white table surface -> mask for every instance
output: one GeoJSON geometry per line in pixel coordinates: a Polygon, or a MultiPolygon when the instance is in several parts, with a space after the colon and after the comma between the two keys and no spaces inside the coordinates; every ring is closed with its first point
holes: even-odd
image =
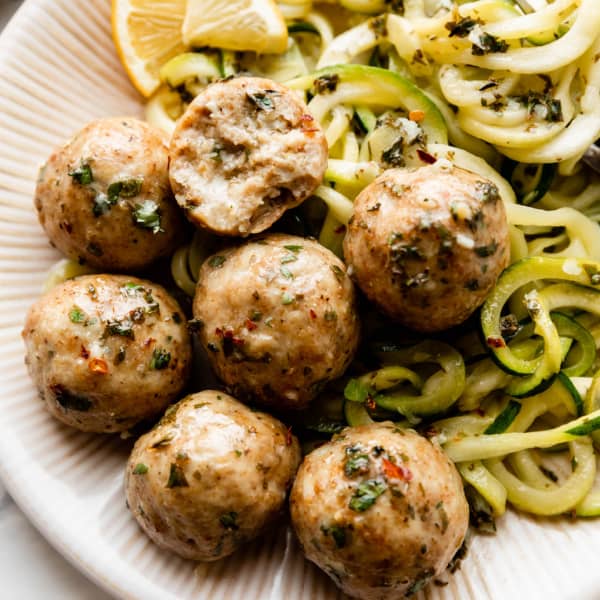
{"type": "MultiPolygon", "coordinates": [[[[0,580],[2,584],[1,598],[7,600],[110,600],[110,597],[75,569],[58,553],[54,550],[29,522],[10,497],[0,481],[0,580]]],[[[21,0],[0,0],[0,32],[21,3],[21,0]]]]}

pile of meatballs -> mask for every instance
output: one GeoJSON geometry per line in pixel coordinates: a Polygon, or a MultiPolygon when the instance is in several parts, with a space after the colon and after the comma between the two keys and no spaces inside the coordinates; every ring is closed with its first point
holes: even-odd
{"type": "Polygon", "coordinates": [[[285,424],[256,406],[278,413],[309,408],[327,384],[343,375],[358,349],[360,329],[355,284],[376,308],[393,321],[422,332],[438,331],[463,322],[482,302],[508,261],[508,231],[502,203],[493,183],[448,164],[388,170],[357,197],[344,242],[345,264],[316,240],[268,231],[286,210],[304,202],[322,182],[329,152],[323,131],[294,92],[266,79],[244,77],[213,83],[191,103],[170,140],[161,131],[133,118],[112,118],[92,122],[52,154],[40,172],[34,201],[40,221],[52,244],[66,256],[104,274],[83,275],[54,287],[29,309],[23,332],[28,370],[49,412],[63,423],[87,432],[123,432],[148,419],[159,423],[137,439],[125,471],[127,506],[145,533],[158,545],[191,560],[214,561],[230,554],[277,522],[289,502],[292,523],[303,551],[349,595],[366,599],[400,598],[412,594],[445,570],[466,536],[469,512],[459,475],[439,446],[392,421],[345,429],[302,459],[299,442],[285,424]],[[195,367],[188,316],[164,287],[138,275],[183,244],[186,222],[230,240],[202,265],[193,304],[193,329],[221,386],[183,396],[195,367]]]}

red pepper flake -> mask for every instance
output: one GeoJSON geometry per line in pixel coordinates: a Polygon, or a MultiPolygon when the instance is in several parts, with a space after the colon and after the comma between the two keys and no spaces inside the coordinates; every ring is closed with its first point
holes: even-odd
{"type": "Polygon", "coordinates": [[[342,224],[341,225],[337,227],[334,231],[335,234],[341,234],[345,233],[346,229],[346,225],[342,224]]]}
{"type": "Polygon", "coordinates": [[[317,317],[317,313],[312,309],[310,309],[309,313],[311,318],[314,319],[318,318],[317,317]]]}
{"type": "Polygon", "coordinates": [[[81,345],[81,348],[80,355],[82,358],[87,360],[89,357],[89,351],[84,347],[86,346],[81,345]]]}
{"type": "Polygon", "coordinates": [[[399,465],[395,464],[388,460],[382,457],[382,462],[384,473],[387,478],[396,479],[400,479],[407,482],[413,480],[413,475],[411,471],[406,467],[401,464],[399,465]]]}
{"type": "Polygon", "coordinates": [[[413,121],[418,123],[424,120],[425,116],[425,112],[422,110],[410,110],[408,116],[409,120],[413,121]]]}
{"type": "Polygon", "coordinates": [[[145,348],[150,346],[156,341],[155,338],[150,337],[145,340],[143,344],[145,348]]]}
{"type": "Polygon", "coordinates": [[[502,348],[506,346],[506,344],[503,338],[501,337],[488,337],[486,341],[487,345],[492,348],[502,348]]]}
{"type": "MultiPolygon", "coordinates": [[[[315,119],[309,114],[303,114],[300,118],[302,124],[301,127],[303,133],[309,134],[315,133],[319,131],[319,127],[311,127],[308,125],[312,125],[315,119]]],[[[312,137],[310,134],[308,137],[312,137]]]]}
{"type": "Polygon", "coordinates": [[[96,374],[107,374],[109,370],[106,361],[103,359],[98,358],[94,358],[89,361],[88,366],[91,371],[96,374]]]}
{"type": "Polygon", "coordinates": [[[247,329],[250,331],[255,330],[258,326],[255,322],[249,319],[247,319],[245,324],[247,329]]]}
{"type": "Polygon", "coordinates": [[[426,152],[420,149],[417,149],[417,154],[420,160],[425,163],[428,164],[434,164],[437,160],[437,158],[426,152]]]}
{"type": "Polygon", "coordinates": [[[223,337],[224,334],[222,329],[217,327],[215,330],[215,334],[219,337],[223,337]]]}
{"type": "Polygon", "coordinates": [[[286,446],[290,446],[291,445],[293,440],[292,435],[292,428],[291,426],[287,428],[286,435],[286,446]]]}
{"type": "Polygon", "coordinates": [[[369,410],[375,410],[376,408],[376,403],[374,399],[370,396],[369,396],[366,401],[366,405],[369,410]]]}

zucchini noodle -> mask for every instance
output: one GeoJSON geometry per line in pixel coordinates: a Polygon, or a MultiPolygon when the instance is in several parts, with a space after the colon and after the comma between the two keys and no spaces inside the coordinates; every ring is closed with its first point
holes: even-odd
{"type": "MultiPolygon", "coordinates": [[[[321,217],[313,236],[341,257],[344,227],[352,216],[354,198],[387,168],[413,168],[435,161],[446,161],[490,179],[500,191],[510,226],[511,260],[477,316],[456,332],[433,339],[415,339],[379,321],[365,329],[373,339],[345,379],[334,389],[335,418],[325,414],[329,433],[339,427],[389,419],[435,437],[494,516],[503,515],[508,503],[521,510],[546,516],[569,512],[584,517],[600,516],[600,491],[594,488],[600,432],[600,179],[581,159],[600,134],[600,3],[596,0],[562,0],[521,3],[505,0],[454,2],[447,0],[345,0],[315,4],[306,0],[286,0],[278,3],[289,25],[288,51],[277,56],[203,48],[174,58],[161,69],[163,85],[146,105],[147,120],[170,132],[195,95],[214,80],[246,72],[282,82],[306,100],[309,110],[322,126],[329,145],[329,162],[324,181],[307,203],[293,212],[298,219],[311,220],[315,206],[321,217]]],[[[172,278],[188,294],[193,296],[200,266],[215,246],[206,234],[196,233],[192,242],[176,251],[171,263],[172,278]]],[[[315,421],[320,410],[318,401],[311,409],[315,421]]]]}

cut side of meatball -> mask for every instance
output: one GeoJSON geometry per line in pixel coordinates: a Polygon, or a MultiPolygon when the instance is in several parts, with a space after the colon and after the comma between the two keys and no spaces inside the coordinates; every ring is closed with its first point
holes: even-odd
{"type": "Polygon", "coordinates": [[[305,104],[290,90],[267,79],[243,77],[212,84],[197,96],[179,121],[172,138],[170,149],[170,179],[177,200],[195,225],[223,235],[245,236],[265,230],[288,209],[298,205],[311,194],[321,182],[327,166],[327,144],[320,126],[307,111],[305,104]]]}
{"type": "Polygon", "coordinates": [[[439,447],[413,431],[402,429],[388,422],[345,429],[330,442],[318,448],[306,456],[298,472],[290,498],[292,522],[306,557],[324,570],[346,594],[364,600],[388,600],[409,596],[423,588],[431,579],[443,573],[462,544],[468,527],[469,510],[460,477],[455,467],[439,447]]]}
{"type": "Polygon", "coordinates": [[[222,392],[204,391],[189,396],[170,408],[156,427],[136,442],[126,468],[126,488],[128,505],[140,526],[155,543],[188,559],[211,562],[230,554],[244,543],[257,537],[282,514],[290,487],[301,459],[299,443],[278,420],[264,413],[253,411],[222,392]]]}
{"type": "Polygon", "coordinates": [[[34,382],[50,413],[62,422],[85,431],[98,432],[113,432],[126,430],[141,420],[156,417],[176,398],[187,382],[191,363],[191,345],[184,315],[178,304],[161,286],[133,277],[109,275],[89,275],[66,282],[52,289],[32,306],[28,313],[23,332],[26,349],[26,362],[34,382]]]}
{"type": "Polygon", "coordinates": [[[344,255],[352,276],[365,294],[380,310],[393,319],[413,329],[426,332],[444,330],[465,321],[484,300],[509,260],[509,240],[508,225],[503,204],[496,187],[491,181],[463,169],[443,165],[436,164],[413,170],[390,169],[363,190],[354,202],[354,212],[349,224],[344,242],[344,255]]]}
{"type": "Polygon", "coordinates": [[[359,328],[353,284],[347,275],[343,263],[331,252],[313,240],[281,234],[269,234],[212,256],[202,265],[192,311],[200,326],[199,335],[216,375],[230,387],[236,397],[280,409],[300,409],[306,407],[328,381],[340,376],[350,363],[358,344],[359,328]]]}
{"type": "Polygon", "coordinates": [[[161,257],[171,254],[180,242],[185,220],[171,192],[168,176],[168,142],[163,132],[141,121],[130,118],[109,118],[91,122],[65,145],[54,152],[40,171],[35,197],[35,204],[40,222],[54,246],[68,257],[102,270],[113,271],[140,270],[161,257]]]}

